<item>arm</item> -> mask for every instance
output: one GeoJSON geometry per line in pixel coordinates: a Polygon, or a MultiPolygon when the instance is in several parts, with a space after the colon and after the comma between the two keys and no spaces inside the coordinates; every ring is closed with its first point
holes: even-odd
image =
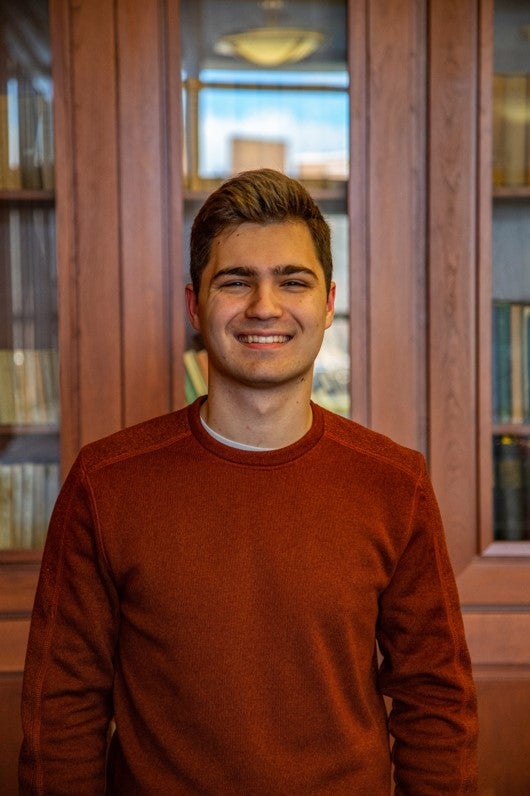
{"type": "Polygon", "coordinates": [[[395,740],[393,751],[397,795],[433,796],[440,793],[462,794],[476,792],[476,752],[477,730],[476,700],[456,585],[447,552],[442,522],[429,478],[425,471],[417,486],[407,543],[389,585],[381,597],[378,639],[383,656],[380,677],[380,689],[393,700],[388,727],[395,740]]]}
{"type": "Polygon", "coordinates": [[[118,625],[118,601],[97,536],[95,514],[81,458],[78,458],[64,485],[53,512],[43,557],[31,625],[24,678],[22,699],[23,743],[20,756],[19,781],[21,794],[102,794],[104,790],[107,729],[112,716],[113,654],[118,625]]]}

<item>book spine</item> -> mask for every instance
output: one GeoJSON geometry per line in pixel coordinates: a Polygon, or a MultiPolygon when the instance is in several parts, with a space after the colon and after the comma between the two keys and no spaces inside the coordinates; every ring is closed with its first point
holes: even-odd
{"type": "Polygon", "coordinates": [[[510,304],[506,302],[495,302],[493,308],[493,340],[494,344],[493,363],[494,383],[493,387],[494,417],[495,422],[505,423],[511,420],[512,399],[511,394],[511,352],[510,337],[511,333],[510,312],[510,304]]]}
{"type": "Polygon", "coordinates": [[[511,423],[522,423],[524,418],[523,395],[523,352],[522,329],[523,305],[519,303],[513,303],[510,308],[510,335],[511,343],[510,358],[511,380],[511,396],[512,400],[511,419],[511,423]]]}
{"type": "Polygon", "coordinates": [[[522,318],[522,377],[523,403],[524,423],[530,423],[530,305],[525,305],[523,309],[522,318]]]}
{"type": "Polygon", "coordinates": [[[197,351],[190,349],[185,351],[183,355],[185,368],[197,397],[198,396],[207,394],[207,385],[204,378],[197,360],[197,351]]]}
{"type": "Polygon", "coordinates": [[[505,184],[511,186],[524,185],[526,181],[526,137],[527,131],[526,114],[527,92],[527,76],[523,74],[510,74],[505,77],[504,127],[502,156],[504,162],[505,184]]]}
{"type": "Polygon", "coordinates": [[[522,451],[517,438],[510,435],[503,435],[494,437],[494,481],[495,539],[499,541],[519,541],[525,538],[526,534],[525,505],[526,499],[523,478],[523,468],[522,451]]]}
{"type": "Polygon", "coordinates": [[[493,186],[502,186],[505,182],[505,166],[503,156],[504,148],[503,144],[504,130],[505,77],[503,74],[495,73],[493,77],[493,102],[492,106],[493,146],[492,158],[493,186]]]}

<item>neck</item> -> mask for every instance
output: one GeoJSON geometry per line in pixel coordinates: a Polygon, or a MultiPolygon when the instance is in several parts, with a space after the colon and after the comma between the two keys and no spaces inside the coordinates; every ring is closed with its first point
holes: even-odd
{"type": "Polygon", "coordinates": [[[221,393],[209,385],[208,397],[201,409],[201,416],[213,430],[225,437],[243,444],[266,448],[281,448],[292,444],[306,434],[312,423],[312,412],[310,402],[310,392],[285,394],[284,390],[275,390],[237,389],[235,395],[225,390],[221,393]]]}

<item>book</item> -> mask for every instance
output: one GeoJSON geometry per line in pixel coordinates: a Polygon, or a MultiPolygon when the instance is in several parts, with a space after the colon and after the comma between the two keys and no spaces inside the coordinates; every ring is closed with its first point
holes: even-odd
{"type": "Polygon", "coordinates": [[[185,368],[196,396],[199,396],[207,394],[207,384],[197,360],[197,352],[193,349],[187,349],[183,355],[185,368]]]}
{"type": "Polygon", "coordinates": [[[523,350],[522,329],[523,305],[519,303],[513,303],[510,307],[510,360],[511,382],[511,415],[510,422],[515,423],[522,423],[524,419],[523,392],[523,350]]]}
{"type": "Polygon", "coordinates": [[[511,346],[510,339],[511,335],[510,306],[509,302],[495,302],[493,306],[493,372],[492,376],[493,396],[493,412],[495,422],[508,423],[511,419],[512,402],[511,389],[512,385],[511,378],[511,346]]]}
{"type": "Polygon", "coordinates": [[[10,425],[16,423],[15,389],[14,382],[14,374],[13,351],[8,349],[2,349],[0,352],[0,425],[10,425]]]}
{"type": "Polygon", "coordinates": [[[504,76],[504,125],[502,141],[502,153],[504,172],[504,184],[509,186],[524,185],[526,181],[527,171],[526,157],[527,149],[526,145],[527,127],[527,74],[510,74],[504,76]]]}
{"type": "Polygon", "coordinates": [[[492,152],[492,156],[493,186],[500,186],[504,184],[505,177],[504,172],[503,153],[504,115],[504,110],[505,94],[504,96],[505,82],[504,75],[496,73],[493,76],[492,128],[493,130],[492,137],[493,141],[492,152]]]}
{"type": "Polygon", "coordinates": [[[520,438],[520,447],[522,462],[522,469],[523,491],[525,526],[525,539],[530,541],[530,436],[520,438]]]}
{"type": "Polygon", "coordinates": [[[527,84],[526,107],[526,184],[530,186],[530,72],[527,76],[527,84]]]}
{"type": "Polygon", "coordinates": [[[18,99],[18,82],[14,79],[8,79],[0,96],[0,188],[11,190],[22,188],[19,148],[18,99]]]}
{"type": "Polygon", "coordinates": [[[57,352],[50,349],[37,350],[27,349],[0,349],[0,425],[25,424],[57,425],[59,420],[59,388],[57,370],[57,352]]]}
{"type": "Polygon", "coordinates": [[[8,122],[7,95],[0,93],[0,188],[4,189],[8,187],[9,153],[8,122]]]}
{"type": "Polygon", "coordinates": [[[187,404],[191,404],[199,396],[195,391],[187,370],[185,369],[184,379],[184,383],[185,399],[187,404]]]}
{"type": "Polygon", "coordinates": [[[201,349],[196,351],[196,358],[204,380],[205,385],[207,391],[208,385],[208,355],[206,349],[201,349]]]}
{"type": "Polygon", "coordinates": [[[0,463],[0,549],[9,549],[11,545],[12,519],[11,513],[12,503],[11,466],[0,463]]]}
{"type": "Polygon", "coordinates": [[[494,439],[494,527],[496,540],[519,541],[526,537],[526,505],[525,484],[523,478],[523,466],[522,451],[518,438],[511,435],[496,435],[494,439]]]}
{"type": "Polygon", "coordinates": [[[530,423],[530,305],[523,306],[521,328],[522,326],[522,378],[523,400],[523,414],[525,423],[530,423]]]}
{"type": "Polygon", "coordinates": [[[40,189],[42,185],[41,174],[39,160],[38,124],[37,99],[38,95],[29,79],[20,79],[18,100],[19,104],[19,124],[20,162],[22,187],[29,189],[40,189]]]}
{"type": "Polygon", "coordinates": [[[0,464],[0,549],[41,549],[44,543],[50,518],[59,490],[59,465],[55,463],[18,462],[13,464],[0,464]]]}
{"type": "Polygon", "coordinates": [[[36,95],[36,102],[37,125],[36,130],[36,159],[40,172],[40,181],[43,188],[49,190],[54,189],[54,159],[53,136],[53,122],[51,101],[41,95],[36,95]]]}

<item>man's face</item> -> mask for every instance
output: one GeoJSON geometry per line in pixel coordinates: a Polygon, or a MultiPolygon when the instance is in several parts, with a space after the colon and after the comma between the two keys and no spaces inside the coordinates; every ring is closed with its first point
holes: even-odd
{"type": "Polygon", "coordinates": [[[213,241],[209,261],[203,273],[198,298],[189,285],[186,290],[188,311],[193,327],[201,333],[209,355],[210,377],[212,384],[226,382],[264,388],[312,379],[313,363],[322,343],[324,332],[332,323],[335,292],[334,284],[327,296],[323,269],[316,256],[310,231],[302,221],[265,224],[244,223],[223,233],[213,241]]]}

